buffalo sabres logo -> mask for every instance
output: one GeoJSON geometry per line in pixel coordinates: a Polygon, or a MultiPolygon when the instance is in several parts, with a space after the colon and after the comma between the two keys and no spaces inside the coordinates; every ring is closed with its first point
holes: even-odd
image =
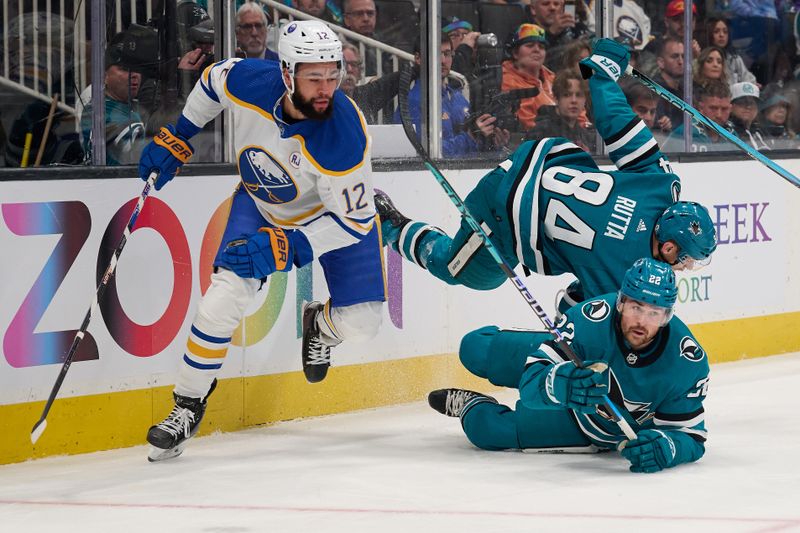
{"type": "Polygon", "coordinates": [[[292,178],[283,166],[273,157],[262,148],[254,147],[248,147],[240,153],[238,164],[242,182],[250,193],[262,201],[272,204],[282,204],[294,200],[298,195],[298,189],[292,178]]]}
{"type": "Polygon", "coordinates": [[[642,29],[636,20],[628,16],[622,15],[617,21],[616,25],[618,34],[622,37],[626,38],[629,42],[637,47],[643,43],[643,33],[642,29]]]}
{"type": "Polygon", "coordinates": [[[596,300],[585,304],[582,306],[581,311],[586,318],[594,322],[599,322],[605,319],[610,314],[610,307],[606,301],[602,300],[596,300]]]}
{"type": "Polygon", "coordinates": [[[696,342],[691,337],[687,336],[681,339],[680,344],[680,356],[685,358],[690,361],[695,362],[699,362],[704,358],[705,354],[702,348],[698,346],[696,342]]]}
{"type": "Polygon", "coordinates": [[[702,230],[698,221],[692,221],[689,226],[689,230],[693,235],[697,236],[701,234],[702,230]]]}

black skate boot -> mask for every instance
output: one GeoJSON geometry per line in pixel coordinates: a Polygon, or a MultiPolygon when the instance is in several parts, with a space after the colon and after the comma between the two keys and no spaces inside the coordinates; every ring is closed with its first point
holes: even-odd
{"type": "Polygon", "coordinates": [[[461,389],[453,388],[435,390],[429,393],[428,400],[429,405],[435,410],[447,416],[454,417],[462,417],[473,407],[479,403],[487,402],[494,403],[498,403],[496,399],[486,395],[477,392],[461,389]]]}
{"type": "Polygon", "coordinates": [[[215,378],[205,398],[190,398],[173,393],[176,405],[168,416],[160,423],[151,427],[148,432],[147,439],[152,446],[148,458],[151,463],[179,456],[183,451],[188,440],[196,434],[205,412],[208,398],[214,390],[218,382],[215,378]]]}
{"type": "Polygon", "coordinates": [[[381,228],[383,237],[384,245],[390,245],[396,248],[399,237],[402,230],[411,220],[400,213],[397,209],[387,194],[381,191],[377,191],[374,196],[374,202],[381,221],[381,228]]]}
{"type": "Polygon", "coordinates": [[[331,361],[330,356],[331,347],[322,341],[321,333],[317,324],[317,316],[323,309],[323,304],[315,301],[307,303],[304,307],[303,316],[302,362],[304,375],[309,383],[316,383],[322,381],[326,376],[331,361]]]}

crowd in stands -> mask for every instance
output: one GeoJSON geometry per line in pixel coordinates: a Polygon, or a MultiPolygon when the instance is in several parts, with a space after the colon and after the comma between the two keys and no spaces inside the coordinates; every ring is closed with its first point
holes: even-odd
{"type": "MultiPolygon", "coordinates": [[[[597,29],[594,0],[449,0],[443,3],[443,13],[455,9],[466,16],[444,16],[441,21],[442,146],[446,158],[512,150],[522,140],[562,135],[589,151],[600,149],[592,120],[592,104],[586,82],[581,78],[577,63],[590,54],[590,41],[597,29]],[[481,18],[484,1],[504,6],[512,16],[499,19],[481,18]]],[[[692,104],[705,115],[758,150],[800,149],[800,80],[799,1],[709,0],[697,1],[613,0],[612,36],[631,50],[631,64],[680,99],[691,93],[692,104]],[[684,43],[687,28],[691,35],[692,78],[688,84],[684,80],[686,53],[684,43]],[[691,29],[684,24],[686,5],[692,9],[691,29]]],[[[179,0],[177,7],[178,29],[172,62],[165,69],[163,42],[164,23],[130,24],[124,31],[110,35],[105,60],[106,164],[134,164],[145,141],[163,124],[174,121],[203,69],[214,61],[214,25],[203,0],[179,0]]],[[[369,125],[399,122],[397,99],[402,62],[392,49],[415,53],[415,63],[419,66],[418,13],[410,0],[279,0],[293,8],[392,47],[384,50],[342,37],[345,74],[341,89],[360,106],[369,125]],[[410,9],[413,17],[399,17],[398,6],[410,9]]],[[[715,131],[690,121],[691,141],[686,145],[684,114],[634,79],[624,79],[621,85],[631,105],[669,152],[727,150],[734,148],[715,131]]],[[[277,60],[271,36],[284,20],[257,2],[238,0],[235,23],[236,56],[277,60]]],[[[80,116],[82,142],[58,149],[58,133],[49,142],[45,163],[91,162],[92,119],[91,87],[85,87],[76,103],[80,116]]],[[[18,117],[7,134],[0,128],[6,166],[19,166],[24,125],[18,117]]],[[[219,137],[212,123],[194,141],[198,161],[210,160],[219,137]]],[[[24,109],[23,117],[39,117],[28,130],[39,131],[45,112],[41,101],[24,109]]],[[[415,84],[408,97],[413,121],[420,122],[420,88],[415,84]]]]}

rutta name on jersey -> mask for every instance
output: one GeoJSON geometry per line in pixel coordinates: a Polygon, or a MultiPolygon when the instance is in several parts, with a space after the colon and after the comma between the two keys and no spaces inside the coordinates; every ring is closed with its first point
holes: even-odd
{"type": "Polygon", "coordinates": [[[622,196],[617,196],[609,221],[607,223],[604,235],[610,237],[621,240],[625,238],[627,232],[637,203],[636,201],[622,196]]]}

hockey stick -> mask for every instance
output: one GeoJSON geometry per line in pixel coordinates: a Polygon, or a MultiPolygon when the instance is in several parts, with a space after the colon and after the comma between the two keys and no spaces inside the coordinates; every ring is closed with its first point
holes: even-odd
{"type": "Polygon", "coordinates": [[[96,290],[96,294],[72,343],[39,420],[33,426],[30,437],[33,444],[40,438],[47,426],[46,418],[69,369],[75,353],[87,330],[92,315],[96,310],[110,280],[114,274],[118,259],[131,233],[146,200],[158,176],[158,172],[153,171],[150,174],[142,192],[125,229],[122,237],[96,290]]]}
{"type": "Polygon", "coordinates": [[[759,152],[739,138],[705,116],[689,104],[662,87],[644,74],[629,65],[625,73],[635,78],[658,95],[672,104],[679,109],[690,114],[695,120],[710,128],[744,151],[751,157],[765,165],[771,170],[797,187],[800,187],[800,180],[790,172],[759,152]]]}
{"type": "MultiPolygon", "coordinates": [[[[408,94],[412,79],[412,70],[408,67],[404,67],[400,77],[399,100],[401,121],[406,135],[418,154],[461,214],[463,218],[474,232],[482,237],[485,247],[531,308],[554,339],[557,345],[576,366],[583,368],[583,362],[572,349],[537,301],[499,252],[487,234],[469,211],[465,204],[429,156],[418,140],[408,111],[408,94]]],[[[603,395],[605,406],[613,416],[614,420],[629,440],[636,440],[636,434],[630,425],[623,417],[617,407],[610,400],[607,395],[603,395]]]]}

